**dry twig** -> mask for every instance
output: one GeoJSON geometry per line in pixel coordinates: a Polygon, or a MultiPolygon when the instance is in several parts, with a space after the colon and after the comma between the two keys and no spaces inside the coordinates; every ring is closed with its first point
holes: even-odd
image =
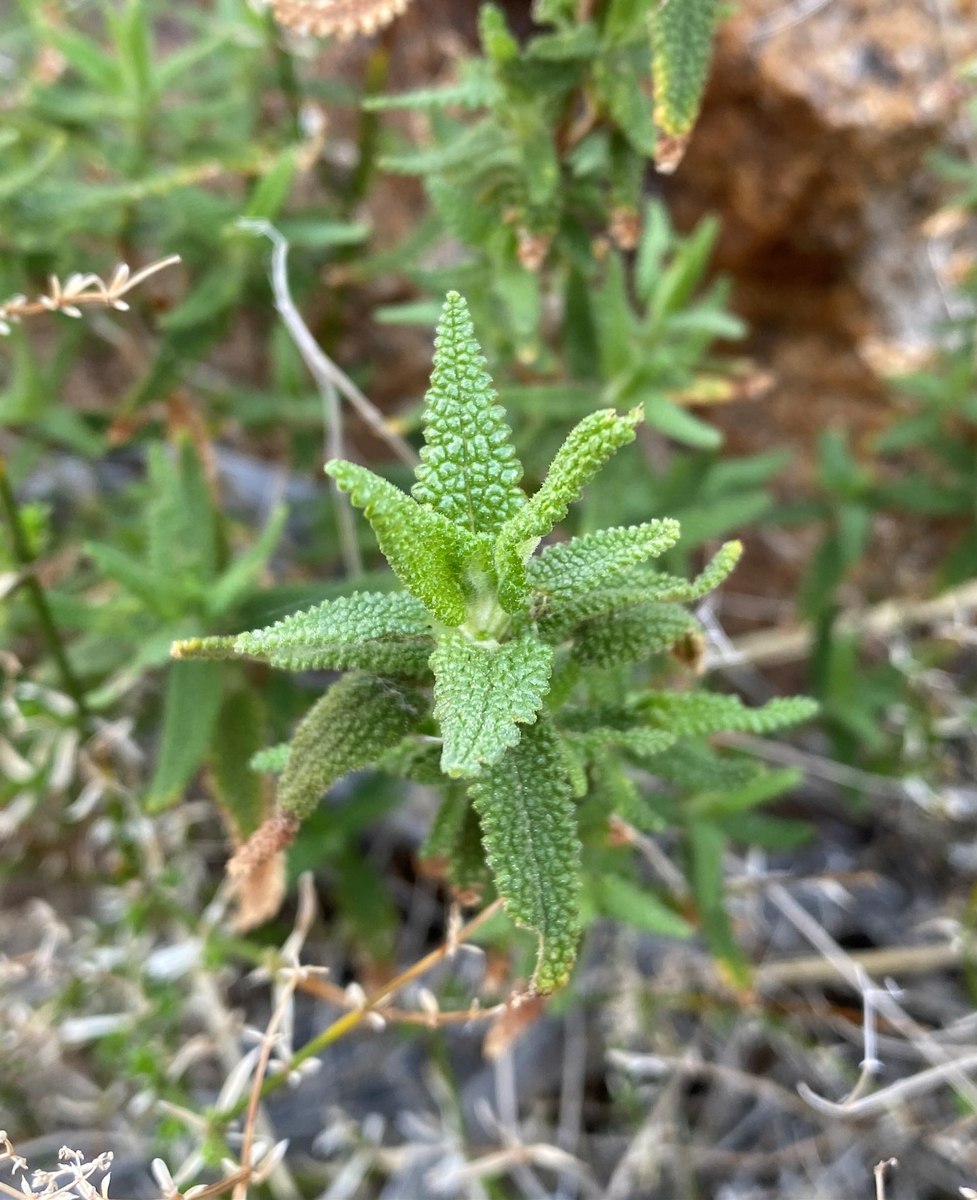
{"type": "Polygon", "coordinates": [[[172,255],[147,266],[131,275],[128,264],[119,264],[107,282],[94,274],[73,273],[63,283],[55,276],[50,277],[49,292],[32,300],[23,295],[16,295],[0,304],[0,335],[8,335],[15,324],[25,317],[58,311],[69,317],[81,318],[84,305],[99,305],[126,312],[130,306],[123,298],[128,292],[162,270],[181,261],[179,255],[172,255]]]}

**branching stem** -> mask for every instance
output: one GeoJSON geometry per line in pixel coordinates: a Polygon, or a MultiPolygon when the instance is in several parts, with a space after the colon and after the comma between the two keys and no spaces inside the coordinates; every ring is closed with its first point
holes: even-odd
{"type": "MultiPolygon", "coordinates": [[[[382,1017],[382,1005],[404,987],[427,972],[454,951],[458,945],[468,940],[501,909],[502,900],[498,899],[489,905],[441,945],[396,976],[365,1001],[361,1006],[339,1017],[292,1055],[288,1070],[280,1072],[266,1078],[261,1089],[262,1098],[281,1087],[287,1081],[293,1070],[309,1059],[313,1058],[354,1029],[373,1013],[382,1017]]],[[[231,1120],[241,1115],[249,1104],[249,1097],[243,1097],[235,1106],[218,1114],[222,1122],[231,1120]]]]}

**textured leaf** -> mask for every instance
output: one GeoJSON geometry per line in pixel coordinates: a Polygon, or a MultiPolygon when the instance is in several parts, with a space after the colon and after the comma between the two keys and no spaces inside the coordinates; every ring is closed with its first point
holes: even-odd
{"type": "Polygon", "coordinates": [[[742,542],[732,540],[721,547],[700,574],[690,581],[663,573],[636,570],[629,578],[644,588],[650,598],[686,603],[696,601],[716,588],[726,579],[740,560],[743,550],[742,542]]]}
{"type": "Polygon", "coordinates": [[[421,88],[404,93],[387,93],[365,97],[362,102],[364,111],[386,111],[390,110],[458,107],[472,109],[489,105],[498,93],[498,87],[482,59],[472,59],[458,64],[459,80],[440,87],[421,88]]]}
{"type": "Polygon", "coordinates": [[[507,611],[514,612],[524,605],[529,590],[526,562],[540,540],[566,515],[570,503],[577,499],[585,486],[616,451],[634,438],[634,430],[642,415],[637,409],[622,417],[612,409],[602,409],[588,415],[571,432],[551,463],[546,479],[527,505],[505,523],[499,533],[495,553],[500,583],[500,600],[507,611]]]}
{"type": "Polygon", "coordinates": [[[678,735],[669,730],[643,727],[618,729],[607,726],[597,726],[585,731],[570,734],[573,744],[587,754],[611,748],[621,749],[635,759],[646,760],[657,756],[674,744],[678,735]]]}
{"type": "Polygon", "coordinates": [[[169,670],[166,685],[161,737],[156,766],[147,797],[149,811],[159,811],[177,799],[201,764],[210,744],[221,701],[222,671],[216,664],[201,662],[174,664],[169,670]]]}
{"type": "Polygon", "coordinates": [[[565,640],[573,635],[574,631],[587,622],[611,616],[615,613],[647,604],[655,595],[643,582],[594,587],[588,592],[566,597],[546,597],[536,610],[536,617],[540,636],[555,644],[565,640]]]}
{"type": "Polygon", "coordinates": [[[426,707],[423,696],[399,682],[388,678],[357,672],[346,676],[333,685],[301,721],[291,742],[289,753],[279,785],[278,802],[280,810],[303,820],[313,811],[324,793],[330,786],[349,772],[373,764],[382,753],[400,741],[413,727],[426,707]]]}
{"type": "Polygon", "coordinates": [[[651,722],[684,736],[694,735],[699,736],[725,731],[744,731],[761,734],[811,719],[819,710],[816,702],[805,697],[775,698],[759,708],[746,708],[738,696],[703,692],[677,693],[656,692],[643,695],[634,708],[651,722]]]}
{"type": "Polygon", "coordinates": [[[689,133],[696,119],[707,76],[718,9],[717,0],[663,0],[655,9],[652,28],[653,78],[656,124],[668,135],[679,137],[689,133]]]}
{"type": "Polygon", "coordinates": [[[518,744],[471,785],[471,795],[480,817],[488,862],[509,914],[519,924],[534,930],[540,939],[533,986],[544,994],[565,984],[575,958],[579,938],[580,846],[576,825],[576,816],[564,758],[557,736],[543,720],[525,730],[518,744]]]}
{"type": "Polygon", "coordinates": [[[180,658],[247,658],[264,661],[276,667],[294,670],[323,669],[365,669],[378,673],[420,678],[428,673],[427,663],[433,646],[429,615],[420,601],[404,592],[386,593],[358,593],[328,601],[310,610],[295,613],[268,627],[230,637],[188,639],[174,644],[173,655],[180,658]]]}
{"type": "Polygon", "coordinates": [[[440,725],[443,739],[441,769],[451,777],[472,776],[498,760],[520,737],[519,724],[533,723],[547,693],[552,665],[552,649],[531,635],[501,644],[475,643],[461,633],[451,631],[441,636],[430,663],[435,675],[435,716],[440,725]]]}
{"type": "Polygon", "coordinates": [[[408,736],[399,744],[384,754],[378,765],[387,773],[432,787],[444,785],[445,780],[440,767],[440,740],[420,741],[408,736]]]}
{"type": "Polygon", "coordinates": [[[690,631],[700,628],[693,614],[675,605],[650,602],[619,609],[581,624],[574,633],[574,657],[579,663],[604,667],[621,663],[634,662],[671,647],[690,631]]]}
{"type": "Polygon", "coordinates": [[[587,592],[595,586],[613,581],[633,565],[662,553],[677,542],[680,532],[678,522],[666,519],[652,521],[636,526],[610,528],[549,546],[527,562],[528,579],[534,588],[549,595],[570,596],[587,592]]]}
{"type": "Polygon", "coordinates": [[[375,533],[381,550],[393,570],[408,591],[419,599],[432,614],[447,625],[460,625],[465,616],[464,570],[472,550],[469,538],[452,522],[437,512],[423,507],[388,481],[361,466],[341,460],[332,460],[325,468],[356,506],[363,510],[375,533]]]}
{"type": "Polygon", "coordinates": [[[526,503],[518,484],[523,471],[511,444],[510,432],[480,351],[466,303],[456,292],[449,292],[444,307],[435,344],[434,370],[426,400],[424,445],[412,493],[415,499],[473,533],[496,531],[526,503]]]}
{"type": "Polygon", "coordinates": [[[238,635],[234,640],[234,649],[239,654],[264,660],[275,666],[290,669],[340,669],[361,668],[416,677],[426,674],[426,663],[433,646],[429,616],[422,603],[408,593],[357,593],[326,602],[315,608],[289,616],[268,628],[238,635]]]}
{"type": "MultiPolygon", "coordinates": [[[[671,783],[684,792],[725,791],[732,792],[750,783],[757,773],[757,763],[743,756],[719,752],[706,741],[685,737],[680,743],[657,757],[654,768],[656,776],[671,783]]],[[[678,736],[682,736],[682,730],[675,730],[678,736]]]]}

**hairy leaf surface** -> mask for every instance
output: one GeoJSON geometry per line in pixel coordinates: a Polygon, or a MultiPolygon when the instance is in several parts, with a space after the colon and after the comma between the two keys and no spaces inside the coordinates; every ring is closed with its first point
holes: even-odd
{"type": "Polygon", "coordinates": [[[291,741],[289,754],[279,783],[278,802],[282,811],[303,820],[314,810],[323,794],[330,786],[349,772],[370,765],[413,728],[426,706],[422,695],[399,681],[356,671],[344,677],[332,686],[301,721],[291,741]]]}
{"type": "Polygon", "coordinates": [[[689,133],[696,119],[707,76],[718,9],[717,0],[663,0],[656,7],[652,24],[653,76],[656,124],[667,134],[678,137],[689,133]]]}
{"type": "Polygon", "coordinates": [[[278,668],[294,670],[325,669],[364,669],[379,673],[419,679],[428,673],[427,662],[433,646],[429,615],[421,601],[404,592],[386,593],[355,593],[285,617],[271,626],[229,637],[187,639],[174,644],[173,655],[180,658],[248,658],[263,661],[278,668]]]}
{"type": "Polygon", "coordinates": [[[574,657],[579,663],[605,667],[621,663],[634,662],[671,647],[686,634],[699,628],[696,618],[678,605],[650,602],[620,608],[597,618],[584,621],[574,632],[574,657]]]}
{"type": "Polygon", "coordinates": [[[635,526],[609,528],[549,546],[527,562],[527,575],[532,586],[545,594],[566,597],[587,593],[595,586],[612,582],[634,565],[664,552],[678,541],[680,531],[678,522],[669,519],[651,521],[635,526]]]}
{"type": "Polygon", "coordinates": [[[435,676],[435,716],[443,732],[442,769],[450,777],[473,776],[497,760],[520,739],[519,725],[534,722],[548,689],[552,663],[552,649],[531,635],[501,644],[476,643],[458,632],[443,634],[430,660],[435,676]]]}
{"type": "Polygon", "coordinates": [[[638,409],[623,416],[611,409],[602,409],[588,415],[571,432],[551,463],[546,479],[531,500],[501,528],[496,545],[495,556],[500,582],[500,599],[507,612],[516,612],[523,606],[530,591],[526,562],[538,543],[566,514],[571,503],[578,498],[583,489],[615,452],[634,438],[634,429],[642,417],[638,409]]]}
{"type": "Polygon", "coordinates": [[[724,731],[745,731],[761,734],[810,719],[817,713],[817,702],[805,697],[791,697],[775,698],[759,708],[747,708],[736,695],[699,692],[679,693],[658,692],[645,694],[635,705],[635,710],[654,723],[681,735],[703,735],[724,731]]]}
{"type": "Polygon", "coordinates": [[[341,460],[332,460],[325,468],[356,506],[363,510],[376,535],[381,551],[406,589],[420,600],[431,613],[448,625],[459,625],[465,617],[465,594],[462,582],[465,564],[470,552],[469,541],[458,527],[438,512],[424,508],[388,481],[361,466],[341,460]]]}
{"type": "Polygon", "coordinates": [[[287,617],[267,628],[237,635],[233,643],[235,654],[261,659],[277,667],[289,669],[343,669],[360,668],[417,678],[424,675],[433,644],[428,613],[420,601],[407,593],[354,593],[287,617]]]}
{"type": "Polygon", "coordinates": [[[511,444],[511,434],[477,342],[466,302],[455,292],[448,293],[435,342],[434,370],[426,399],[424,444],[412,494],[415,499],[473,533],[495,532],[527,502],[518,484],[523,471],[511,444]]]}
{"type": "Polygon", "coordinates": [[[722,584],[738,563],[742,555],[743,547],[740,541],[731,541],[724,544],[700,573],[691,581],[664,573],[638,568],[626,577],[628,582],[645,589],[649,598],[687,603],[700,599],[722,584]]]}
{"type": "Polygon", "coordinates": [[[574,805],[564,757],[557,736],[543,720],[525,730],[517,746],[471,785],[471,794],[480,817],[488,861],[500,893],[513,920],[537,932],[539,948],[533,984],[543,994],[564,985],[575,959],[579,937],[580,849],[574,805]]]}

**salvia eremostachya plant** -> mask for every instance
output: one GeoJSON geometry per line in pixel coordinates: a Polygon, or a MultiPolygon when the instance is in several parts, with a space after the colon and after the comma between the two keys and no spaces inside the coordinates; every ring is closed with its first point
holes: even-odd
{"type": "Polygon", "coordinates": [[[441,316],[425,413],[425,443],[410,496],[361,465],[332,459],[325,469],[367,518],[403,590],[383,593],[354,593],[238,636],[182,640],[172,647],[176,658],[246,658],[293,670],[329,668],[343,673],[300,723],[290,744],[264,754],[259,765],[281,771],[277,815],[258,832],[238,860],[256,864],[288,843],[331,785],[352,770],[375,765],[440,788],[443,798],[426,850],[447,859],[450,881],[461,888],[491,880],[515,922],[537,933],[538,951],[532,986],[543,994],[564,985],[574,961],[585,911],[633,909],[635,888],[624,879],[608,884],[606,827],[615,811],[644,828],[661,828],[666,820],[693,821],[690,874],[705,924],[721,928],[721,849],[725,826],[785,784],[776,774],[759,779],[755,766],[713,756],[703,736],[721,729],[767,730],[810,716],[811,702],[793,697],[748,710],[735,696],[629,686],[630,669],[677,645],[686,656],[698,624],[686,607],[721,582],[739,558],[740,544],[728,542],[692,583],[647,565],[680,537],[678,523],[663,517],[542,545],[590,480],[634,435],[639,413],[605,409],[589,413],[570,433],[532,497],[520,488],[521,471],[462,297],[450,293],[441,316]],[[631,768],[653,771],[660,759],[664,781],[691,778],[697,792],[689,812],[680,812],[666,788],[660,801],[641,794],[631,768]]]}

